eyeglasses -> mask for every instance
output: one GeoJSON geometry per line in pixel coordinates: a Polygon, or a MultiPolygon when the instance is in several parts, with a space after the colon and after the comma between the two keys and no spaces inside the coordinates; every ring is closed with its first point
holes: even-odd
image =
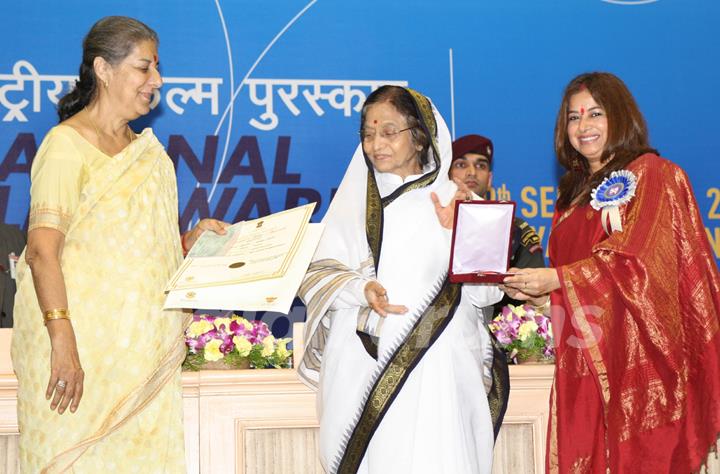
{"type": "Polygon", "coordinates": [[[383,128],[378,131],[380,132],[371,132],[366,130],[362,130],[359,132],[362,143],[370,143],[375,140],[376,135],[379,135],[381,138],[392,142],[397,139],[398,135],[402,132],[416,128],[415,126],[411,126],[404,129],[398,130],[392,127],[383,128]]]}

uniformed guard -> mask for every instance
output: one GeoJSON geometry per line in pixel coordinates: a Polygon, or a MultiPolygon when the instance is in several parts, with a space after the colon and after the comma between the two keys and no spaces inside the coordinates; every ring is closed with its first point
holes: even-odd
{"type": "MultiPolygon", "coordinates": [[[[469,189],[482,198],[486,198],[492,182],[493,145],[490,139],[479,135],[468,135],[455,140],[452,145],[453,158],[449,173],[451,179],[457,178],[465,183],[469,189]]],[[[510,266],[520,268],[541,267],[545,266],[540,239],[532,227],[526,222],[519,218],[515,218],[513,224],[510,266]]],[[[493,349],[495,353],[493,370],[494,378],[492,386],[490,390],[496,393],[496,399],[501,401],[499,418],[501,422],[504,417],[509,397],[510,383],[506,356],[493,337],[493,349]]],[[[506,294],[501,301],[482,310],[484,320],[488,324],[501,310],[506,304],[521,305],[526,302],[512,300],[506,294]]],[[[497,438],[498,432],[494,434],[497,438]]]]}
{"type": "MultiPolygon", "coordinates": [[[[465,183],[469,189],[482,198],[486,198],[492,184],[492,166],[494,154],[494,149],[492,141],[486,137],[474,134],[461,137],[454,141],[452,145],[453,159],[450,169],[449,175],[451,179],[457,178],[465,183]]],[[[539,268],[545,266],[540,238],[532,227],[526,221],[515,217],[512,235],[510,267],[523,268],[539,268]]],[[[502,307],[508,304],[519,305],[526,304],[526,302],[514,300],[506,296],[493,307],[492,311],[484,311],[485,321],[489,322],[501,311],[502,307]]]]}

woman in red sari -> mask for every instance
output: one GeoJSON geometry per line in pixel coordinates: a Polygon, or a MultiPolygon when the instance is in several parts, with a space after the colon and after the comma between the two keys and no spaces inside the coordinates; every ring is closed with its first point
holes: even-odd
{"type": "Polygon", "coordinates": [[[631,472],[664,473],[696,473],[715,449],[720,429],[720,278],[688,178],[682,168],[659,156],[649,145],[645,121],[628,89],[620,79],[608,73],[589,73],[574,78],[566,88],[556,122],[555,147],[560,164],[567,170],[561,180],[549,245],[551,268],[523,269],[505,280],[504,289],[512,298],[525,299],[550,294],[556,345],[556,371],[551,402],[546,464],[548,472],[579,473],[631,472]]]}

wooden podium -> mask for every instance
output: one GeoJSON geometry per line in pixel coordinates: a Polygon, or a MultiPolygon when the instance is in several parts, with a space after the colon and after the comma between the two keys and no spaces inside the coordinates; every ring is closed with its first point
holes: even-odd
{"type": "MultiPolygon", "coordinates": [[[[183,373],[183,382],[186,455],[189,473],[288,474],[323,473],[317,457],[317,421],[315,407],[315,394],[299,381],[293,369],[276,370],[206,371],[183,373]]],[[[554,365],[523,365],[511,367],[511,392],[509,405],[495,450],[493,473],[523,474],[544,472],[544,458],[548,411],[548,400],[554,369],[554,365]]],[[[0,473],[17,473],[17,448],[18,432],[16,410],[17,382],[13,373],[9,355],[11,331],[3,328],[0,332],[0,473]]],[[[302,324],[296,324],[294,341],[297,358],[302,354],[302,324]]]]}

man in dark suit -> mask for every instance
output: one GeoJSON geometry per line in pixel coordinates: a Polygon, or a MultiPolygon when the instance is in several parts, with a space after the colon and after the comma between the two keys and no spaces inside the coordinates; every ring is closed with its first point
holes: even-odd
{"type": "Polygon", "coordinates": [[[16,226],[0,223],[0,328],[11,328],[13,325],[13,309],[16,286],[14,275],[14,264],[11,260],[16,259],[21,255],[26,243],[26,238],[24,233],[16,226]]]}

